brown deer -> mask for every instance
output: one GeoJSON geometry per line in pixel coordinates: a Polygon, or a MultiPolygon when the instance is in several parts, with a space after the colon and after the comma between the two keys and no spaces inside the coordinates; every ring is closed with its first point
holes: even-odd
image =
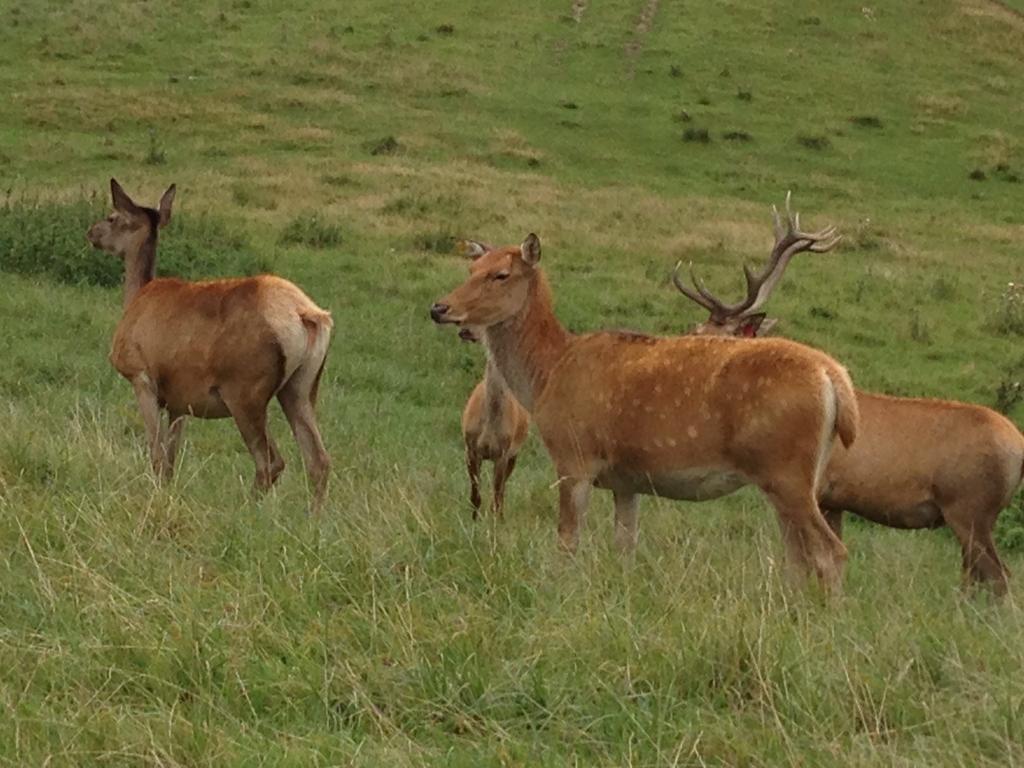
{"type": "Polygon", "coordinates": [[[470,498],[473,509],[473,518],[477,520],[481,505],[480,474],[483,461],[493,461],[493,488],[492,511],[496,518],[502,518],[506,482],[514,470],[518,454],[528,434],[529,416],[504,385],[501,375],[492,361],[488,359],[484,378],[476,385],[467,402],[462,415],[462,429],[466,452],[466,461],[470,482],[470,498]]]}
{"type": "MultiPolygon", "coordinates": [[[[498,369],[488,355],[484,378],[476,385],[465,406],[462,416],[462,430],[466,453],[466,462],[470,483],[470,497],[474,520],[478,518],[481,505],[480,484],[481,465],[485,461],[493,462],[493,483],[492,512],[497,519],[502,517],[506,482],[513,472],[518,454],[528,434],[529,415],[507,388],[498,369]]],[[[472,258],[478,257],[490,250],[490,246],[471,240],[464,240],[459,245],[464,254],[472,258]]],[[[478,343],[480,334],[467,326],[460,329],[459,336],[466,342],[478,343]]]]}
{"type": "Polygon", "coordinates": [[[817,509],[817,485],[836,434],[848,445],[855,437],[858,418],[852,386],[845,370],[824,353],[789,341],[772,339],[745,342],[730,338],[654,337],[617,331],[572,335],[555,318],[548,281],[540,267],[541,245],[536,235],[530,234],[521,245],[487,250],[471,262],[469,278],[430,308],[433,321],[481,329],[488,351],[510,390],[533,418],[558,472],[560,504],[559,535],[562,547],[575,552],[592,485],[614,492],[616,539],[619,548],[632,552],[637,538],[637,494],[654,494],[676,499],[704,500],[719,497],[749,483],[760,487],[776,509],[792,572],[814,573],[826,589],[838,588],[847,551],[817,509]]]}
{"type": "MultiPolygon", "coordinates": [[[[828,463],[818,500],[832,529],[840,536],[844,510],[889,527],[912,529],[949,526],[961,544],[964,584],[987,583],[997,595],[1007,592],[1009,573],[999,557],[991,534],[998,516],[1021,484],[1024,467],[1024,437],[1011,421],[986,407],[953,401],[893,397],[856,391],[861,423],[855,444],[836,447],[828,463]]],[[[767,265],[756,279],[747,269],[747,298],[734,305],[724,305],[693,276],[696,292],[680,281],[678,263],[672,277],[679,291],[711,313],[693,332],[701,334],[753,336],[770,326],[761,311],[793,255],[801,251],[827,252],[839,239],[817,244],[806,240],[788,248],[783,245],[799,225],[787,196],[787,226],[783,226],[773,207],[776,241],[767,265]]]]}
{"type": "Polygon", "coordinates": [[[276,394],[303,455],[313,492],[313,509],[318,509],[325,494],[330,462],[319,432],[314,407],[330,339],[333,319],[291,282],[271,275],[197,282],[155,277],[158,231],[168,223],[175,194],[174,184],[163,194],[157,210],[136,205],[114,179],[110,181],[114,212],[92,226],[86,235],[92,246],[123,258],[125,265],[123,314],[114,334],[110,359],[117,371],[131,382],[143,416],[152,465],[158,479],[171,478],[185,417],[233,418],[256,464],[255,487],[262,492],[272,487],[285,465],[267,429],[267,404],[276,394]],[[160,409],[169,414],[165,425],[160,409]]]}

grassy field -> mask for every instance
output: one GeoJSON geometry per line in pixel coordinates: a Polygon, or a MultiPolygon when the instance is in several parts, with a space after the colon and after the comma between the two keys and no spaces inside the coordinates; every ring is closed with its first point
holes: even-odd
{"type": "MultiPolygon", "coordinates": [[[[1024,24],[1020,2],[933,0],[899,4],[758,0],[686,3],[652,0],[394,3],[255,0],[168,3],[32,0],[0,7],[0,270],[0,355],[0,764],[13,765],[704,766],[1004,766],[1024,764],[1024,616],[1018,604],[959,594],[959,549],[946,531],[909,533],[851,524],[845,597],[833,606],[782,588],[780,540],[769,508],[752,491],[700,506],[644,499],[637,563],[627,568],[611,550],[611,500],[595,493],[581,554],[569,560],[555,550],[553,470],[533,437],[512,480],[505,525],[470,522],[458,414],[482,367],[481,350],[430,324],[427,307],[465,275],[451,245],[458,235],[510,243],[539,232],[562,319],[573,329],[619,327],[674,334],[703,318],[670,287],[667,274],[678,259],[693,260],[718,293],[739,291],[741,262],[763,258],[772,240],[767,207],[791,190],[810,227],[836,223],[847,237],[834,255],[798,257],[770,306],[784,334],[829,350],[865,389],[1002,403],[1020,421],[1015,384],[1024,374],[1024,302],[1006,283],[1020,280],[1024,222],[1024,24]],[[104,211],[110,175],[148,205],[172,182],[179,184],[175,219],[160,241],[162,271],[197,277],[273,270],[301,284],[337,321],[319,412],[335,471],[323,519],[309,520],[299,456],[276,409],[272,427],[290,464],[278,488],[263,501],[250,496],[252,465],[231,422],[190,422],[175,483],[158,489],[145,470],[141,421],[129,388],[105,360],[120,304],[118,263],[86,246],[84,229],[104,211]]],[[[1024,515],[1016,507],[1000,529],[1010,569],[1024,573],[1024,515]]]]}

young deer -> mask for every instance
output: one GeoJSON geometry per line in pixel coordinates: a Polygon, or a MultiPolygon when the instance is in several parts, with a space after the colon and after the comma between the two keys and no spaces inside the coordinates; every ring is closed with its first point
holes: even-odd
{"type": "MultiPolygon", "coordinates": [[[[987,582],[998,595],[1007,592],[1008,571],[999,557],[991,534],[998,516],[1021,484],[1024,467],[1024,437],[1012,422],[986,407],[952,401],[892,397],[856,391],[860,417],[858,436],[853,446],[837,446],[827,466],[820,492],[820,504],[832,529],[840,536],[844,510],[879,524],[910,529],[950,526],[961,544],[964,583],[987,582]]],[[[732,306],[723,305],[695,279],[696,293],[678,279],[678,264],[672,278],[681,292],[709,312],[711,317],[694,330],[701,334],[754,336],[770,324],[760,312],[793,255],[800,251],[824,252],[831,247],[805,241],[805,247],[782,251],[787,232],[773,208],[777,241],[759,284],[748,277],[747,299],[732,306]]],[[[788,232],[798,227],[797,220],[790,212],[787,195],[788,232]]]]}
{"type": "MultiPolygon", "coordinates": [[[[466,453],[466,462],[470,483],[470,495],[474,520],[478,518],[481,504],[480,487],[480,471],[483,460],[494,462],[492,509],[494,516],[500,519],[503,512],[505,486],[514,469],[518,454],[528,434],[529,415],[507,388],[501,374],[488,354],[484,378],[474,388],[465,406],[462,416],[462,430],[466,453]]],[[[475,259],[490,250],[489,246],[470,240],[460,243],[465,255],[475,259]]],[[[468,326],[459,331],[459,337],[468,342],[479,342],[479,334],[468,326]]]]}
{"type": "Polygon", "coordinates": [[[481,506],[480,483],[481,463],[486,460],[494,463],[492,510],[496,518],[502,518],[505,486],[514,469],[518,454],[528,434],[529,415],[508,391],[494,362],[488,359],[484,378],[476,385],[467,402],[462,415],[462,429],[466,452],[466,461],[470,482],[470,498],[473,509],[473,518],[477,520],[481,506]]]}
{"type": "Polygon", "coordinates": [[[564,329],[553,312],[551,291],[540,267],[540,240],[531,233],[521,245],[488,250],[471,262],[469,279],[431,307],[433,321],[481,328],[488,351],[510,390],[533,418],[558,471],[560,503],[559,533],[562,546],[573,552],[578,546],[580,521],[587,507],[592,484],[614,492],[616,541],[620,548],[631,552],[637,539],[637,494],[655,494],[676,499],[702,500],[719,497],[747,484],[758,485],[776,508],[791,566],[816,575],[827,589],[838,588],[847,551],[817,509],[817,485],[836,433],[846,445],[854,440],[858,418],[852,386],[844,369],[824,353],[786,340],[743,341],[725,338],[655,337],[614,331],[575,335],[564,329]]]}
{"type": "Polygon", "coordinates": [[[314,511],[324,498],[330,462],[319,433],[314,407],[331,334],[332,318],[292,283],[271,275],[197,282],[155,277],[158,231],[168,223],[175,194],[174,184],[163,194],[157,210],[136,205],[114,179],[110,179],[114,212],[91,227],[86,236],[93,246],[123,258],[125,265],[123,314],[114,334],[110,359],[117,371],[131,382],[143,416],[152,465],[159,480],[171,478],[185,417],[234,419],[256,465],[255,487],[262,492],[271,487],[285,466],[267,430],[266,413],[269,400],[276,395],[298,442],[312,485],[314,511]],[[163,422],[161,409],[168,411],[168,425],[163,422]]]}

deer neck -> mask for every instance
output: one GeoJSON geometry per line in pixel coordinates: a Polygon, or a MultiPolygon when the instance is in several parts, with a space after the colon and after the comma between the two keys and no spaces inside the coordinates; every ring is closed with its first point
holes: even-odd
{"type": "Polygon", "coordinates": [[[125,257],[125,272],[123,306],[125,309],[144,286],[154,279],[157,247],[157,236],[155,228],[141,243],[134,251],[129,251],[125,257]]]}
{"type": "Polygon", "coordinates": [[[531,286],[527,301],[521,311],[507,320],[486,329],[485,338],[489,355],[509,390],[528,411],[532,411],[534,401],[546,387],[550,374],[564,353],[571,339],[571,334],[563,328],[554,314],[550,289],[543,273],[538,271],[531,286]]]}
{"type": "Polygon", "coordinates": [[[484,378],[485,413],[491,421],[500,421],[504,414],[510,393],[502,375],[492,357],[488,354],[484,378]]]}

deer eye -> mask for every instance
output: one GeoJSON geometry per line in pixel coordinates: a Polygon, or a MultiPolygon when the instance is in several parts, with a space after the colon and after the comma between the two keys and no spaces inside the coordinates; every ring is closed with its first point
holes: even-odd
{"type": "Polygon", "coordinates": [[[503,281],[509,278],[510,274],[508,271],[503,271],[492,275],[492,280],[497,281],[503,281]]]}

